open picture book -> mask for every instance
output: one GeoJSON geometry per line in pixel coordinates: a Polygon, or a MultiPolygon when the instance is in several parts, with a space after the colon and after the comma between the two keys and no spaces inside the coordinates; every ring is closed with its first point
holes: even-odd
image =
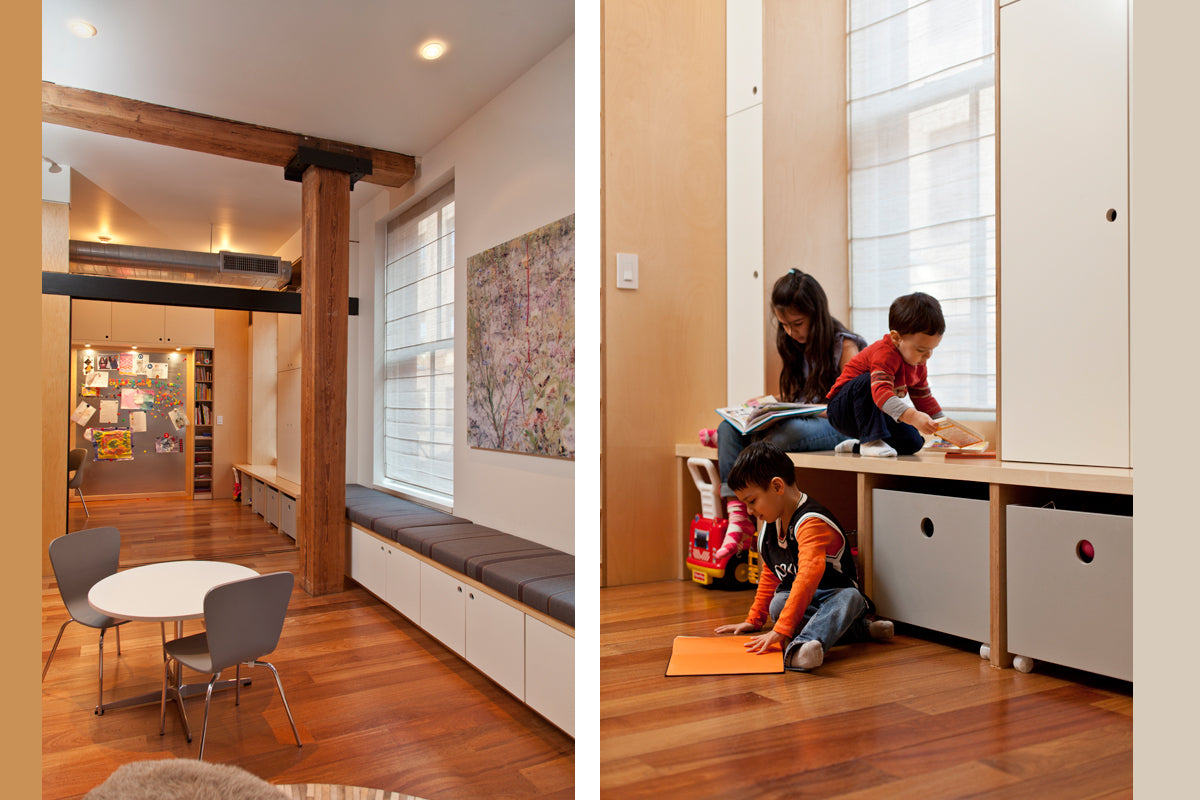
{"type": "Polygon", "coordinates": [[[780,419],[789,417],[818,415],[824,411],[826,406],[822,404],[815,404],[780,402],[771,394],[751,400],[741,406],[715,409],[717,413],[742,433],[746,433],[771,424],[780,419]]]}
{"type": "Polygon", "coordinates": [[[961,423],[947,417],[943,417],[934,421],[938,428],[936,434],[945,444],[937,443],[932,446],[938,449],[959,449],[984,446],[986,448],[987,443],[982,436],[961,423]]]}

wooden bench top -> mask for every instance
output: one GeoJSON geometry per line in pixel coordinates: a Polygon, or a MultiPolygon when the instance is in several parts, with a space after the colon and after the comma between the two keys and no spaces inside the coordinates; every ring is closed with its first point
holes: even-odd
{"type": "MultiPolygon", "coordinates": [[[[1020,486],[1088,491],[1115,494],[1133,494],[1133,470],[1129,469],[1029,463],[988,459],[946,459],[942,452],[923,452],[915,455],[886,458],[875,458],[829,451],[788,454],[798,468],[918,477],[1020,486]]],[[[676,444],[676,456],[680,458],[705,458],[716,461],[716,450],[696,444],[676,444]]]]}
{"type": "MultiPolygon", "coordinates": [[[[235,464],[234,468],[242,474],[251,476],[295,499],[300,499],[301,485],[292,481],[278,477],[276,466],[272,465],[235,464]]],[[[242,486],[244,492],[246,487],[242,486]]]]}

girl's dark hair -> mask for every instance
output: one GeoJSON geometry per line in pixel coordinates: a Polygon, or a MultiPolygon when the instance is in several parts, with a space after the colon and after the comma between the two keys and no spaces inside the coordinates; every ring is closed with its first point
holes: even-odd
{"type": "Polygon", "coordinates": [[[809,320],[809,330],[806,344],[800,344],[790,337],[782,326],[777,327],[776,345],[783,364],[780,379],[780,399],[790,402],[822,402],[839,375],[838,359],[833,351],[836,333],[849,331],[842,323],[830,315],[826,294],[816,279],[797,269],[792,269],[774,283],[771,299],[774,309],[791,310],[806,315],[809,320]],[[803,367],[807,362],[807,376],[803,367]]]}

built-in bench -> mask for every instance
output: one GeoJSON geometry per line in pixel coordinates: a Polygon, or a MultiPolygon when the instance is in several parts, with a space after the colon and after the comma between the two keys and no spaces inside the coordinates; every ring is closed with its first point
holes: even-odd
{"type": "MultiPolygon", "coordinates": [[[[1130,680],[1132,649],[1132,469],[1023,463],[990,459],[950,459],[935,450],[894,458],[873,458],[828,452],[790,453],[799,486],[829,508],[847,529],[856,528],[864,588],[885,615],[922,627],[978,641],[994,666],[1010,666],[1015,654],[1130,680]]],[[[714,450],[695,444],[677,444],[676,449],[679,534],[675,537],[677,577],[684,578],[685,547],[692,517],[700,511],[700,500],[685,462],[691,457],[716,461],[714,450]]]]}
{"type": "Polygon", "coordinates": [[[353,484],[346,486],[349,576],[566,732],[574,735],[574,556],[372,488],[353,484]]]}

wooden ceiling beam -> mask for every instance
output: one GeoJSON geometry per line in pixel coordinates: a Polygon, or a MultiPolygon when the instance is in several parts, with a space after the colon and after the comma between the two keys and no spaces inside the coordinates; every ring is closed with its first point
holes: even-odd
{"type": "Polygon", "coordinates": [[[42,81],[42,118],[44,122],[147,142],[286,168],[301,146],[371,160],[372,173],[361,178],[365,182],[398,188],[410,181],[415,171],[415,160],[412,156],[235,121],[42,81]]]}

